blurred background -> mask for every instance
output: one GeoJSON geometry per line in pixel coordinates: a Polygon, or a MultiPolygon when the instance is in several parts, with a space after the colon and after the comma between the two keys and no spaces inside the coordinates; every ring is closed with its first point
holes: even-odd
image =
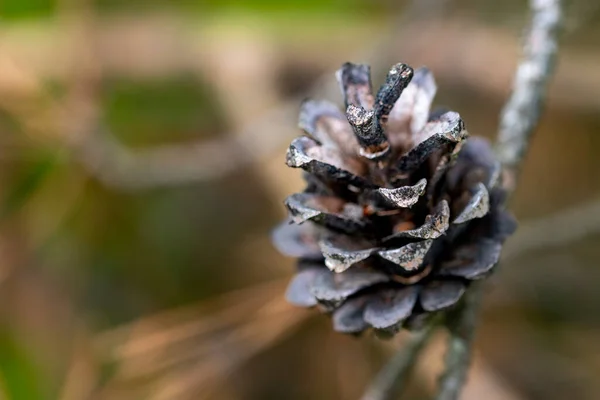
{"type": "MultiPolygon", "coordinates": [[[[301,99],[312,96],[341,100],[333,73],[344,61],[371,63],[376,86],[392,63],[400,62],[432,68],[439,85],[437,102],[461,113],[471,134],[493,138],[520,51],[520,39],[529,18],[526,1],[460,0],[289,0],[282,2],[251,0],[1,0],[0,15],[0,398],[13,400],[150,399],[355,399],[405,337],[383,342],[369,335],[357,339],[333,333],[328,318],[287,305],[282,297],[294,264],[271,248],[269,231],[284,215],[283,198],[302,187],[300,172],[284,167],[284,152],[297,131],[296,116],[301,99]]],[[[548,94],[548,105],[511,206],[521,222],[520,230],[507,244],[501,269],[491,281],[476,342],[475,362],[463,400],[600,399],[600,127],[600,3],[592,0],[566,1],[566,19],[558,68],[548,94]]],[[[417,368],[406,399],[431,399],[444,350],[444,336],[436,337],[417,368]]]]}

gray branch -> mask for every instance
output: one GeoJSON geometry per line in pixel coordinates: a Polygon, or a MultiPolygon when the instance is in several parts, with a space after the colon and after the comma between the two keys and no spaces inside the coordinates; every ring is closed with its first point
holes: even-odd
{"type": "Polygon", "coordinates": [[[530,6],[533,14],[530,30],[525,40],[523,58],[517,69],[513,83],[513,91],[502,112],[498,134],[497,155],[507,171],[507,184],[509,188],[514,190],[520,165],[526,154],[530,140],[539,120],[545,97],[548,80],[552,73],[554,68],[558,47],[557,38],[562,16],[560,0],[530,0],[530,6]]]}
{"type": "Polygon", "coordinates": [[[410,373],[420,352],[436,328],[433,324],[414,334],[407,344],[403,345],[402,350],[395,354],[382,370],[378,374],[361,399],[362,400],[380,400],[393,399],[404,389],[410,373]]]}
{"type": "MultiPolygon", "coordinates": [[[[510,192],[515,190],[519,169],[527,151],[529,142],[538,123],[543,105],[548,81],[553,71],[558,47],[557,40],[562,14],[560,0],[530,0],[532,15],[531,27],[525,40],[523,58],[517,69],[513,84],[513,92],[502,112],[496,149],[498,157],[506,171],[504,182],[510,192]]],[[[446,370],[440,380],[438,400],[457,400],[465,381],[470,362],[472,344],[477,323],[477,312],[480,307],[482,292],[481,285],[471,291],[455,315],[450,315],[447,323],[451,336],[449,341],[446,359],[446,370]]]]}
{"type": "Polygon", "coordinates": [[[459,307],[448,314],[446,324],[450,333],[446,358],[446,370],[440,379],[438,393],[436,400],[457,400],[465,381],[470,363],[473,342],[477,323],[483,289],[483,283],[477,283],[468,291],[459,307]]]}

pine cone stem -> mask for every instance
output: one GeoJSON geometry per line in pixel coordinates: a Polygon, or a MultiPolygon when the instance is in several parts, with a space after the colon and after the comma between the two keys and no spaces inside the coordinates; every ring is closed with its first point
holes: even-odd
{"type": "Polygon", "coordinates": [[[434,332],[439,325],[432,323],[422,330],[414,334],[392,358],[378,374],[361,399],[362,400],[387,400],[396,399],[403,390],[421,351],[428,342],[434,332]]]}
{"type": "Polygon", "coordinates": [[[438,393],[436,400],[454,400],[458,399],[466,378],[467,373],[470,365],[472,346],[478,321],[478,312],[480,308],[483,291],[483,283],[479,283],[466,294],[460,307],[448,314],[446,324],[450,332],[451,336],[448,343],[448,348],[446,358],[446,370],[440,378],[438,393]]]}

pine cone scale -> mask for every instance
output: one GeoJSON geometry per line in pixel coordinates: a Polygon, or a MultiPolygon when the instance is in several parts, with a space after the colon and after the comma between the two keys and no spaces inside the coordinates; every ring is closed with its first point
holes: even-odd
{"type": "Polygon", "coordinates": [[[418,294],[417,289],[413,286],[409,286],[399,289],[392,289],[381,291],[372,296],[375,298],[367,304],[363,315],[366,322],[375,329],[386,331],[394,331],[398,329],[400,324],[410,316],[417,301],[418,294]]]}

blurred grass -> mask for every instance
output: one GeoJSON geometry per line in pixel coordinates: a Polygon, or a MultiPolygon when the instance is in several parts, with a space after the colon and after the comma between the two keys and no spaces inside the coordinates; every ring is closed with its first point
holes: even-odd
{"type": "MultiPolygon", "coordinates": [[[[359,0],[289,0],[284,2],[265,0],[173,0],[166,3],[162,0],[94,0],[93,5],[99,11],[113,12],[124,11],[138,11],[160,9],[184,10],[188,12],[217,12],[230,11],[267,13],[276,12],[328,13],[344,13],[373,12],[381,9],[381,5],[377,2],[369,3],[359,0]]],[[[3,0],[0,4],[0,13],[4,18],[15,19],[28,19],[55,15],[61,0],[3,0]]]]}
{"type": "MultiPolygon", "coordinates": [[[[326,12],[338,12],[341,10],[350,10],[355,11],[372,9],[365,1],[356,0],[289,0],[284,2],[265,0],[198,0],[194,1],[186,0],[175,0],[170,2],[169,7],[188,10],[207,11],[230,9],[245,11],[266,12],[288,10],[296,10],[326,12]]],[[[100,9],[115,10],[133,7],[164,6],[164,3],[159,0],[132,0],[125,2],[117,0],[96,0],[96,3],[100,9]]]]}
{"type": "Polygon", "coordinates": [[[57,163],[59,157],[55,154],[49,154],[45,152],[33,157],[33,161],[28,162],[23,170],[19,170],[20,174],[14,177],[12,182],[8,184],[10,191],[6,194],[0,209],[0,222],[8,216],[16,212],[39,187],[57,163]]]}
{"type": "Polygon", "coordinates": [[[10,399],[42,399],[44,396],[41,383],[42,376],[36,366],[35,356],[27,346],[14,336],[14,332],[5,328],[0,330],[0,364],[0,397],[10,399]]]}
{"type": "Polygon", "coordinates": [[[0,14],[3,18],[14,19],[34,18],[41,17],[47,17],[52,15],[56,12],[58,0],[5,0],[0,3],[0,14]]]}
{"type": "Polygon", "coordinates": [[[164,143],[172,143],[185,140],[214,137],[217,133],[228,130],[227,120],[219,103],[219,98],[209,85],[199,82],[194,76],[178,76],[164,81],[150,80],[145,81],[114,77],[106,81],[103,90],[103,99],[101,107],[104,112],[104,120],[111,131],[128,145],[154,145],[164,143]]]}

